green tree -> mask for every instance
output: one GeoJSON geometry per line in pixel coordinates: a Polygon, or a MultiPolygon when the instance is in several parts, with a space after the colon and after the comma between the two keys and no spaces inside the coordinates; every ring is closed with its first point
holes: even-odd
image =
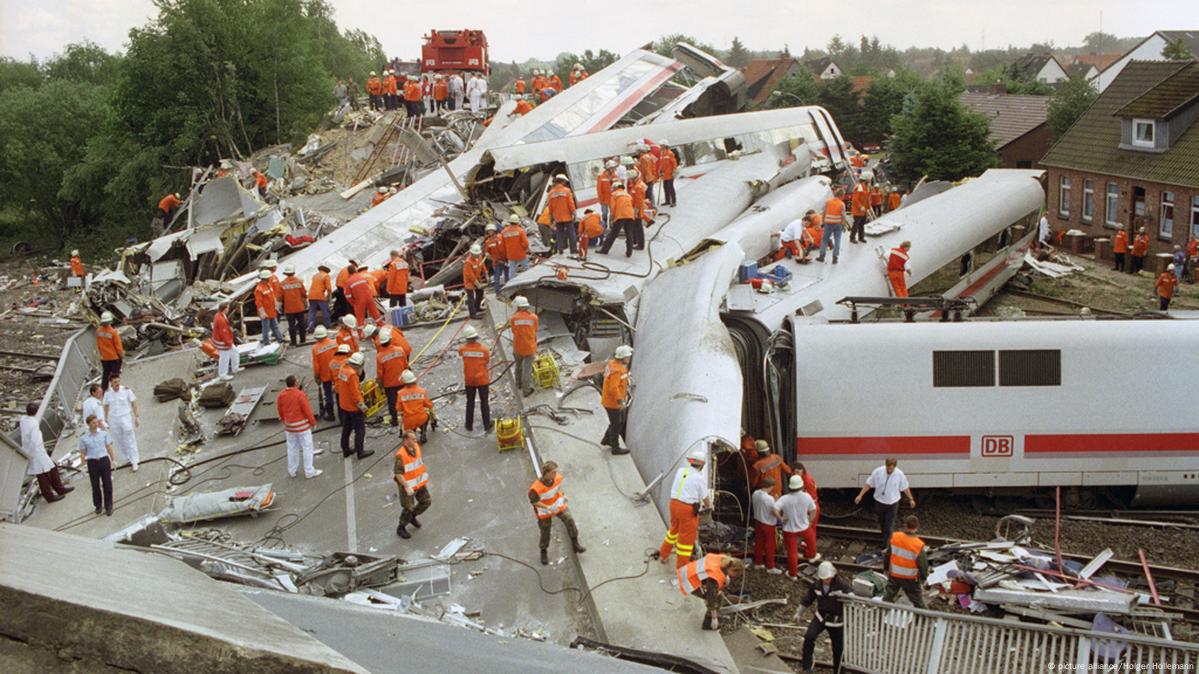
{"type": "Polygon", "coordinates": [[[725,60],[727,64],[735,68],[743,69],[748,66],[751,60],[751,55],[737,36],[734,36],[725,60]]]}
{"type": "Polygon", "coordinates": [[[19,86],[35,88],[42,84],[44,76],[35,60],[21,62],[7,57],[0,57],[0,92],[19,86]]]}
{"type": "Polygon", "coordinates": [[[652,50],[660,55],[670,57],[673,49],[678,43],[683,42],[687,43],[709,54],[719,57],[721,53],[714,46],[702,42],[692,36],[679,33],[675,33],[662,36],[652,44],[652,50]]]}
{"type": "Polygon", "coordinates": [[[1186,43],[1181,38],[1168,42],[1161,52],[1162,57],[1168,60],[1174,61],[1175,60],[1182,61],[1195,59],[1195,55],[1191,51],[1186,43]]]}
{"type": "Polygon", "coordinates": [[[902,110],[905,100],[924,83],[918,75],[908,70],[901,70],[893,77],[880,77],[875,79],[867,90],[863,100],[859,114],[859,131],[862,141],[882,143],[891,133],[891,119],[902,110]]]}
{"type": "Polygon", "coordinates": [[[849,47],[841,37],[839,34],[835,34],[831,39],[827,46],[828,55],[835,59],[844,54],[849,47]]]}
{"type": "Polygon", "coordinates": [[[786,77],[779,82],[777,90],[768,98],[764,107],[770,109],[819,104],[821,86],[819,81],[813,73],[806,67],[800,67],[797,73],[786,77]]]}
{"type": "Polygon", "coordinates": [[[1083,46],[1088,53],[1102,53],[1106,51],[1112,51],[1119,41],[1118,37],[1113,34],[1097,31],[1085,35],[1083,46]]]}
{"type": "Polygon", "coordinates": [[[820,88],[818,99],[819,104],[829,112],[845,137],[853,141],[860,141],[862,134],[859,114],[860,110],[858,94],[854,92],[852,80],[846,76],[842,75],[825,82],[820,88]]]}
{"type": "Polygon", "coordinates": [[[1091,105],[1097,97],[1097,92],[1091,84],[1081,79],[1072,79],[1063,83],[1049,100],[1047,123],[1051,131],[1053,141],[1057,141],[1077,120],[1091,105]]]}
{"type": "Polygon", "coordinates": [[[102,47],[90,42],[68,44],[63,53],[55,56],[46,62],[44,69],[48,78],[103,85],[110,85],[116,81],[121,57],[106,52],[102,47]]]}
{"type": "Polygon", "coordinates": [[[985,118],[964,108],[959,102],[955,88],[943,81],[937,81],[921,88],[906,102],[902,111],[892,119],[893,134],[886,145],[891,154],[893,168],[902,180],[915,181],[925,175],[934,180],[955,180],[980,174],[998,163],[997,154],[988,137],[988,126],[985,118]]]}

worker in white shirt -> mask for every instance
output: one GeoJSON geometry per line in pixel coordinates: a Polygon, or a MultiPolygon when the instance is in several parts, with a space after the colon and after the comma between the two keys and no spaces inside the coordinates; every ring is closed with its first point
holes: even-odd
{"type": "Polygon", "coordinates": [[[879,522],[884,553],[890,549],[890,541],[894,526],[901,494],[907,496],[910,508],[915,509],[916,503],[908,481],[903,471],[897,468],[897,458],[887,457],[883,466],[875,468],[854,500],[855,504],[860,504],[866,493],[873,488],[874,509],[879,522]]]}
{"type": "Polygon", "coordinates": [[[775,511],[782,526],[784,542],[788,558],[788,577],[793,580],[798,580],[798,552],[799,540],[803,540],[805,562],[814,563],[820,560],[820,556],[816,551],[816,530],[812,523],[816,514],[816,505],[810,495],[803,490],[803,480],[801,475],[792,475],[789,481],[790,492],[777,499],[775,511]]]}
{"type": "Polygon", "coordinates": [[[664,564],[668,561],[672,551],[676,554],[676,568],[682,568],[690,562],[698,535],[699,513],[706,505],[710,507],[707,476],[704,469],[709,451],[705,448],[693,450],[688,456],[685,464],[678,469],[671,486],[669,507],[670,519],[670,527],[659,549],[659,559],[664,564]]]}
{"type": "Polygon", "coordinates": [[[45,448],[44,441],[40,426],[40,419],[37,415],[39,404],[30,402],[26,407],[26,415],[22,416],[19,421],[21,452],[28,460],[26,475],[35,477],[42,497],[48,503],[60,500],[75,488],[63,484],[57,465],[53,462],[45,448]]]}
{"type": "Polygon", "coordinates": [[[103,398],[105,416],[107,420],[112,441],[122,458],[130,464],[134,472],[138,472],[140,460],[135,432],[135,428],[141,423],[136,403],[136,395],[127,387],[122,387],[120,375],[110,376],[110,385],[103,398]]]}
{"type": "Polygon", "coordinates": [[[89,386],[88,396],[83,400],[81,418],[85,420],[90,416],[94,416],[99,420],[101,429],[109,429],[104,414],[104,405],[103,401],[104,391],[100,384],[94,383],[89,386]]]}
{"type": "Polygon", "coordinates": [[[770,490],[775,484],[772,477],[763,477],[751,498],[751,509],[754,522],[754,547],[753,566],[766,566],[767,573],[776,575],[782,573],[781,569],[776,568],[776,535],[777,529],[776,502],[770,490]]]}

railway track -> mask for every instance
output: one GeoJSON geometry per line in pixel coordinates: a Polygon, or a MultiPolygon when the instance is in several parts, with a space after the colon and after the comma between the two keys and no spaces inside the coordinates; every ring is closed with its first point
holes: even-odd
{"type": "MultiPolygon", "coordinates": [[[[1165,611],[1181,614],[1185,621],[1194,625],[1199,625],[1199,570],[1149,564],[1149,569],[1159,593],[1171,599],[1160,607],[1165,611]]],[[[879,538],[879,530],[821,523],[818,528],[821,551],[839,567],[856,571],[871,569],[878,570],[878,566],[858,564],[855,560],[858,554],[871,550],[879,538]],[[830,539],[851,541],[848,545],[829,544],[830,539]]],[[[1115,573],[1130,579],[1144,578],[1144,569],[1139,561],[1113,559],[1107,561],[1102,568],[1102,572],[1115,573]]],[[[952,544],[967,544],[980,542],[946,537],[921,534],[921,538],[931,546],[936,547],[952,544]]],[[[1062,557],[1085,565],[1093,556],[1063,552],[1062,557]]]]}

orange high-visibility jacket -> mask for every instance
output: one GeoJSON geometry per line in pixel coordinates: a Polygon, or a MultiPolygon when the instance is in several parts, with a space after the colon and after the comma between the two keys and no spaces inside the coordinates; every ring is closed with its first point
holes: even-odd
{"type": "Polygon", "coordinates": [[[1121,229],[1115,236],[1113,240],[1113,253],[1128,253],[1128,243],[1127,234],[1121,229]]]}
{"type": "Polygon", "coordinates": [[[908,580],[916,580],[918,576],[918,557],[925,544],[919,537],[898,531],[892,534],[890,541],[890,574],[893,578],[908,580]]]}
{"type": "Polygon", "coordinates": [[[402,374],[409,366],[408,356],[402,347],[393,341],[378,351],[376,358],[376,375],[382,382],[384,388],[402,387],[402,374]]]}
{"type": "Polygon", "coordinates": [[[404,98],[406,101],[413,102],[421,100],[421,85],[415,81],[408,81],[403,85],[404,98]]]}
{"type": "Polygon", "coordinates": [[[312,357],[311,358],[314,377],[319,381],[323,382],[332,381],[333,377],[333,373],[330,369],[330,363],[332,358],[335,354],[338,344],[331,338],[327,337],[316,342],[311,348],[312,357]]]}
{"type": "Polygon", "coordinates": [[[900,207],[901,203],[901,193],[894,191],[888,195],[888,211],[893,211],[900,207]]]}
{"type": "Polygon", "coordinates": [[[163,211],[164,214],[176,208],[181,205],[182,201],[174,196],[176,195],[172,193],[163,197],[158,204],[159,209],[163,211]]]}
{"type": "Polygon", "coordinates": [[[1132,251],[1132,256],[1142,257],[1147,254],[1149,246],[1149,239],[1147,234],[1137,234],[1134,240],[1132,251]]]}
{"type": "Polygon", "coordinates": [[[527,87],[525,80],[522,78],[518,78],[514,84],[514,88],[515,92],[519,94],[525,94],[527,87]]]}
{"type": "Polygon", "coordinates": [[[644,207],[647,185],[639,178],[635,181],[631,181],[631,184],[627,186],[627,190],[628,194],[631,199],[636,219],[640,218],[644,207]]]}
{"type": "Polygon", "coordinates": [[[214,316],[212,330],[212,342],[215,348],[219,350],[227,350],[233,348],[234,342],[234,336],[230,325],[224,312],[218,311],[214,316]]]}
{"type": "Polygon", "coordinates": [[[282,293],[283,310],[285,314],[291,314],[303,312],[307,309],[307,305],[308,297],[303,280],[299,276],[291,275],[285,277],[281,283],[282,293]]]}
{"type": "Polygon", "coordinates": [[[508,261],[520,261],[527,258],[527,252],[529,245],[527,234],[521,226],[516,224],[509,224],[503,228],[500,235],[503,245],[504,255],[504,259],[508,261]]]}
{"type": "Polygon", "coordinates": [[[269,280],[262,280],[257,285],[255,289],[255,302],[258,314],[260,318],[275,318],[278,316],[277,307],[277,296],[269,280]]]}
{"type": "Polygon", "coordinates": [[[388,75],[383,78],[382,86],[384,94],[395,95],[398,93],[396,78],[392,75],[388,75]]]}
{"type": "Polygon", "coordinates": [[[567,506],[567,500],[561,487],[564,477],[559,472],[551,484],[547,485],[539,478],[534,481],[530,488],[530,492],[534,493],[539,499],[532,505],[537,519],[550,519],[566,510],[567,506]]]}
{"type": "Polygon", "coordinates": [[[578,237],[590,239],[600,236],[603,230],[600,214],[593,212],[585,215],[578,225],[578,237]]]}
{"type": "Polygon", "coordinates": [[[857,187],[853,192],[851,198],[851,213],[855,216],[865,216],[870,206],[870,194],[863,184],[859,183],[857,187]]]}
{"type": "Polygon", "coordinates": [[[306,394],[300,388],[288,387],[279,392],[276,402],[277,414],[282,422],[286,432],[299,433],[315,428],[317,423],[306,394]]]}
{"type": "Polygon", "coordinates": [[[345,344],[349,344],[351,353],[358,351],[358,343],[354,331],[342,325],[336,334],[335,340],[338,345],[345,344]]]}
{"type": "Polygon", "coordinates": [[[1174,272],[1164,271],[1158,278],[1155,283],[1159,297],[1164,298],[1173,297],[1174,291],[1178,284],[1178,279],[1174,272]]]}
{"type": "Polygon", "coordinates": [[[415,445],[411,451],[402,443],[395,454],[397,461],[397,468],[404,485],[405,493],[412,494],[423,487],[427,487],[429,480],[421,455],[421,449],[419,443],[414,443],[415,445]]]}
{"type": "Polygon", "coordinates": [[[627,393],[629,380],[628,367],[619,360],[611,359],[606,365],[602,387],[601,404],[608,409],[619,409],[623,406],[627,393]]]}
{"type": "Polygon", "coordinates": [[[487,386],[490,382],[489,365],[490,351],[485,345],[478,341],[470,341],[459,347],[458,352],[463,361],[464,377],[464,385],[469,386],[487,386]]]}
{"type": "Polygon", "coordinates": [[[537,332],[539,324],[539,319],[537,315],[526,309],[517,310],[512,316],[511,322],[513,337],[513,350],[515,355],[525,357],[535,355],[537,348],[537,332]]]}
{"type": "Polygon", "coordinates": [[[638,161],[641,179],[650,184],[654,183],[658,180],[659,168],[659,160],[650,152],[643,153],[638,161]]]}
{"type": "Polygon", "coordinates": [[[722,555],[710,553],[701,559],[693,561],[684,566],[677,569],[680,592],[684,595],[689,595],[702,587],[702,581],[708,579],[714,580],[717,584],[718,589],[722,590],[728,580],[721,566],[722,555]]]}
{"type": "Polygon", "coordinates": [[[448,85],[444,79],[439,79],[434,82],[433,87],[433,96],[436,101],[445,101],[448,95],[448,85]]]}
{"type": "Polygon", "coordinates": [[[611,194],[611,202],[610,206],[611,212],[610,216],[613,222],[620,220],[629,220],[634,219],[635,215],[632,198],[628,191],[624,189],[614,189],[611,194]]]}
{"type": "Polygon", "coordinates": [[[504,243],[498,233],[487,236],[484,240],[483,246],[486,253],[491,259],[493,263],[497,263],[506,261],[504,249],[504,243]]]}
{"type": "Polygon", "coordinates": [[[343,411],[352,412],[359,411],[358,405],[363,402],[359,375],[353,366],[347,364],[342,366],[337,375],[335,382],[339,406],[343,411]]]}
{"type": "Polygon", "coordinates": [[[833,196],[826,201],[822,220],[825,225],[833,225],[840,226],[844,224],[844,216],[845,204],[840,198],[833,196]]]}
{"type": "Polygon", "coordinates": [[[328,360],[329,381],[333,382],[336,390],[337,377],[341,370],[346,364],[350,354],[337,354],[335,350],[328,360]]]}
{"type": "Polygon", "coordinates": [[[606,206],[610,203],[612,188],[612,184],[616,179],[616,175],[614,171],[606,169],[596,177],[596,189],[597,199],[600,204],[606,206]]]}
{"type": "Polygon", "coordinates": [[[660,178],[664,180],[672,180],[674,177],[674,173],[678,165],[678,160],[672,150],[664,149],[658,163],[660,178]]]}
{"type": "Polygon", "coordinates": [[[483,280],[486,274],[486,265],[483,257],[470,254],[464,259],[463,274],[464,287],[469,290],[473,290],[482,287],[484,283],[483,280]]]}
{"type": "Polygon", "coordinates": [[[402,295],[407,294],[409,282],[409,266],[406,260],[401,257],[391,259],[387,272],[387,283],[386,287],[388,295],[402,295]]]}
{"type": "Polygon", "coordinates": [[[573,221],[576,208],[573,191],[563,183],[555,186],[550,190],[547,201],[553,224],[573,221]]]}
{"type": "Polygon", "coordinates": [[[119,334],[116,329],[111,326],[103,325],[96,329],[96,342],[101,361],[111,361],[123,358],[124,350],[119,334]]]}
{"type": "Polygon", "coordinates": [[[414,382],[402,387],[398,393],[399,401],[402,412],[404,430],[412,430],[423,426],[429,419],[428,410],[434,408],[425,389],[414,382]]]}
{"type": "Polygon", "coordinates": [[[78,256],[72,256],[69,261],[69,264],[72,274],[77,277],[81,277],[85,276],[85,271],[82,259],[78,256]]]}
{"type": "Polygon", "coordinates": [[[313,277],[311,281],[308,294],[308,298],[313,301],[328,301],[331,291],[331,283],[329,273],[322,271],[318,271],[313,277]]]}
{"type": "Polygon", "coordinates": [[[366,82],[366,90],[369,95],[378,95],[383,93],[384,89],[383,85],[377,76],[371,76],[366,82]]]}
{"type": "Polygon", "coordinates": [[[909,259],[909,254],[902,248],[899,247],[891,249],[887,264],[887,271],[891,272],[895,271],[902,272],[906,269],[906,264],[909,259]]]}

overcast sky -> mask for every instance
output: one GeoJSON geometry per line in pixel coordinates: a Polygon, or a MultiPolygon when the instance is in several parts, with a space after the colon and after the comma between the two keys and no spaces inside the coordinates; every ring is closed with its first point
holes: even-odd
{"type": "MultiPolygon", "coordinates": [[[[999,3],[976,0],[880,0],[821,2],[790,0],[685,0],[611,1],[475,0],[386,2],[379,0],[331,0],[342,28],[361,28],[379,37],[389,55],[409,59],[417,57],[421,35],[432,28],[482,28],[488,36],[493,61],[522,61],[531,57],[551,59],[561,52],[604,48],[622,54],[663,34],[681,32],[725,49],[736,35],[751,49],[777,49],[786,44],[797,54],[806,46],[823,47],[836,32],[853,41],[863,32],[898,47],[919,46],[955,47],[964,43],[974,50],[1050,41],[1061,46],[1080,44],[1084,35],[1099,29],[1122,36],[1144,36],[1157,29],[1199,29],[1199,0],[1005,0],[999,3]]],[[[111,50],[124,50],[129,28],[145,24],[155,11],[151,0],[0,0],[0,55],[24,59],[31,54],[41,59],[60,51],[64,44],[89,39],[111,50]]]]}

